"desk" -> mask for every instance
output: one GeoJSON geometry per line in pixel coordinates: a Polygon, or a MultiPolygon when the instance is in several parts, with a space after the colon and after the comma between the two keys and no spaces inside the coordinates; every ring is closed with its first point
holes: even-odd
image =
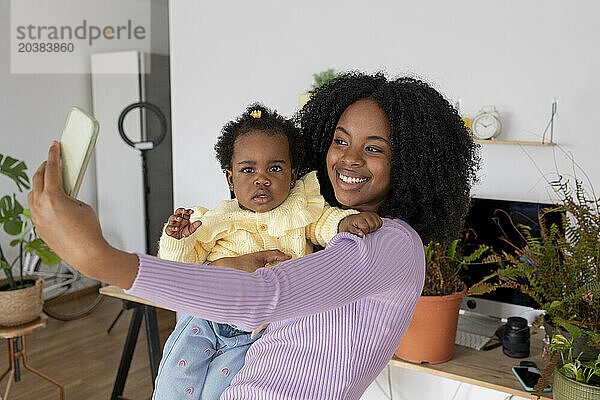
{"type": "MultiPolygon", "coordinates": [[[[512,372],[511,368],[523,360],[534,361],[540,370],[547,364],[541,357],[543,345],[542,340],[544,336],[543,329],[539,329],[531,334],[531,357],[523,359],[510,358],[503,354],[501,347],[486,351],[481,351],[461,346],[455,346],[454,358],[447,362],[433,365],[423,364],[415,364],[403,361],[394,357],[390,362],[391,365],[412,370],[484,387],[525,398],[537,399],[537,394],[524,391],[512,372]]],[[[552,392],[547,392],[542,395],[542,399],[552,399],[552,392]]]]}
{"type": "Polygon", "coordinates": [[[107,286],[99,288],[99,292],[103,295],[118,298],[123,300],[123,309],[133,309],[133,313],[131,319],[117,374],[110,399],[115,400],[124,399],[122,396],[138,336],[141,325],[142,317],[145,321],[145,325],[147,338],[151,377],[153,387],[156,378],[161,357],[160,340],[156,314],[156,307],[161,307],[155,304],[139,298],[125,294],[123,289],[113,286],[107,286]]]}
{"type": "MultiPolygon", "coordinates": [[[[433,365],[423,364],[415,364],[403,361],[394,357],[389,363],[393,366],[408,369],[488,388],[525,398],[537,399],[536,395],[523,390],[511,371],[511,367],[519,364],[520,360],[527,360],[534,361],[541,368],[547,363],[541,360],[543,330],[538,330],[531,335],[531,357],[524,359],[509,358],[503,354],[501,347],[488,351],[479,351],[461,346],[455,346],[455,353],[453,359],[447,362],[433,365]]],[[[100,293],[125,300],[138,303],[152,308],[156,307],[165,308],[156,304],[124,293],[122,289],[112,286],[100,288],[100,293]]],[[[153,337],[158,338],[158,329],[155,323],[154,326],[146,329],[155,329],[153,333],[148,332],[148,338],[153,337]]],[[[543,394],[542,399],[552,399],[552,392],[543,394]]],[[[157,353],[160,361],[160,347],[157,353]]]]}

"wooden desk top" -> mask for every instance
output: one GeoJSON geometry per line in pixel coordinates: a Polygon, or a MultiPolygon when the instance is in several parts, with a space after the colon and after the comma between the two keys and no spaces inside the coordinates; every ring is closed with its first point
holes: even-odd
{"type": "Polygon", "coordinates": [[[124,289],[112,285],[107,286],[99,288],[99,293],[107,296],[131,301],[164,309],[171,310],[168,308],[149,301],[124,293],[124,289]]]}
{"type": "MultiPolygon", "coordinates": [[[[502,353],[501,347],[488,351],[479,351],[461,346],[455,346],[455,353],[453,359],[447,362],[433,365],[423,364],[415,364],[403,361],[394,357],[390,362],[390,365],[408,369],[496,390],[525,398],[537,399],[536,395],[523,390],[520,384],[512,372],[511,368],[518,365],[521,360],[535,361],[540,369],[547,364],[541,358],[543,345],[542,340],[544,336],[542,328],[531,335],[531,357],[524,359],[509,358],[502,353]]],[[[167,309],[159,305],[124,293],[123,289],[113,286],[100,287],[99,292],[104,295],[167,309]]],[[[543,394],[542,398],[552,399],[552,392],[543,394]]]]}
{"type": "MultiPolygon", "coordinates": [[[[413,370],[472,384],[496,390],[525,398],[537,399],[537,394],[524,391],[511,369],[514,366],[518,366],[521,360],[535,361],[540,371],[547,363],[541,359],[543,344],[544,330],[539,328],[536,332],[532,332],[531,341],[531,357],[523,359],[511,358],[503,354],[501,347],[486,351],[481,351],[461,346],[455,346],[454,358],[447,362],[433,365],[423,364],[414,364],[395,358],[390,361],[391,365],[413,370]]],[[[552,399],[552,392],[544,393],[542,398],[552,399]]]]}

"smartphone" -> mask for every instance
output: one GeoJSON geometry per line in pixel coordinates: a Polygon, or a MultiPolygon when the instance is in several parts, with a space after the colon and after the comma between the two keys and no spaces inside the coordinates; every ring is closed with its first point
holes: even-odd
{"type": "MultiPolygon", "coordinates": [[[[512,371],[526,391],[531,392],[535,391],[534,387],[538,381],[541,377],[541,373],[536,367],[526,366],[516,366],[512,367],[512,371]]],[[[551,392],[551,386],[549,385],[542,391],[547,392],[551,392]]]]}
{"type": "Polygon", "coordinates": [[[68,115],[60,141],[61,147],[62,183],[66,194],[73,197],[77,196],[82,181],[98,135],[99,125],[96,120],[78,107],[72,107],[68,115]]]}

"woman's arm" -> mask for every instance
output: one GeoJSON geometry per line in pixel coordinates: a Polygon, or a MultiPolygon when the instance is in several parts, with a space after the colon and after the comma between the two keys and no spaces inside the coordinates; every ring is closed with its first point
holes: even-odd
{"type": "MultiPolygon", "coordinates": [[[[130,288],[138,272],[139,261],[137,255],[121,251],[109,245],[103,237],[99,223],[93,210],[90,206],[65,194],[61,182],[60,159],[60,144],[54,140],[49,150],[48,160],[40,165],[33,178],[32,190],[28,196],[28,202],[36,232],[62,259],[88,277],[124,288],[130,288]]],[[[231,265],[233,261],[241,268],[252,271],[268,263],[287,260],[288,256],[277,250],[270,250],[242,257],[239,261],[235,259],[219,260],[218,265],[231,265]]]]}
{"type": "Polygon", "coordinates": [[[28,204],[31,212],[36,234],[65,261],[88,277],[129,289],[137,274],[138,268],[138,259],[136,255],[118,250],[109,245],[103,237],[99,223],[93,209],[88,205],[66,195],[61,183],[60,156],[60,144],[54,140],[50,148],[47,161],[40,166],[33,177],[32,190],[28,196],[28,204]]]}
{"type": "Polygon", "coordinates": [[[251,330],[264,323],[319,313],[331,310],[368,296],[390,294],[397,296],[419,296],[424,278],[424,258],[422,244],[417,234],[405,224],[399,221],[385,220],[383,227],[377,231],[362,238],[348,233],[342,233],[336,236],[325,250],[300,258],[288,261],[271,268],[258,270],[252,274],[227,268],[215,268],[205,265],[189,265],[164,261],[148,256],[140,256],[141,263],[139,273],[129,293],[185,313],[220,322],[234,323],[244,329],[251,330]]]}
{"type": "Polygon", "coordinates": [[[131,293],[174,309],[220,322],[231,322],[250,330],[264,323],[327,311],[367,296],[390,291],[397,295],[420,293],[424,277],[424,258],[422,244],[417,234],[403,222],[386,220],[381,229],[362,238],[346,233],[338,234],[323,251],[283,263],[268,269],[261,269],[252,274],[227,268],[171,262],[148,256],[141,256],[141,265],[136,255],[120,251],[110,246],[104,239],[95,213],[89,206],[66,195],[60,182],[60,147],[55,141],[50,148],[48,160],[40,166],[33,179],[33,188],[29,195],[29,205],[38,235],[68,263],[89,277],[125,288],[131,288],[131,293]]]}

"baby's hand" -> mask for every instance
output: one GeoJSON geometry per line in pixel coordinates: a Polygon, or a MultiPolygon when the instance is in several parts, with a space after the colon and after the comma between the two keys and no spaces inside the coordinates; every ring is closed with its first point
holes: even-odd
{"type": "Polygon", "coordinates": [[[366,234],[378,230],[382,225],[382,220],[375,212],[367,211],[357,214],[351,215],[341,220],[338,226],[338,232],[348,232],[356,235],[362,237],[366,234]]]}
{"type": "Polygon", "coordinates": [[[173,215],[169,216],[168,223],[165,229],[165,233],[170,236],[176,239],[179,239],[187,237],[194,233],[198,227],[202,225],[202,221],[196,221],[190,224],[189,219],[194,210],[190,209],[178,208],[173,215]]]}

